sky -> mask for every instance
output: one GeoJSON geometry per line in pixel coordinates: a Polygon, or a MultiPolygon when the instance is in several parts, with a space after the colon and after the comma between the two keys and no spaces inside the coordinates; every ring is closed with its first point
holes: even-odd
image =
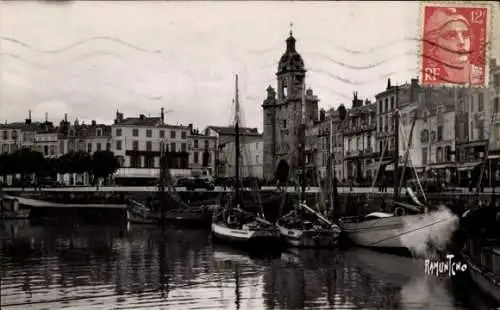
{"type": "MultiPolygon", "coordinates": [[[[63,2],[41,1],[0,2],[0,122],[23,121],[31,109],[33,121],[44,121],[46,112],[49,120],[59,122],[67,112],[69,120],[112,122],[118,109],[128,117],[141,114],[158,116],[162,106],[167,110],[166,121],[172,124],[192,124],[201,129],[209,125],[226,126],[232,123],[235,73],[239,75],[239,90],[244,126],[262,128],[262,105],[268,85],[276,87],[276,74],[278,62],[286,47],[285,41],[292,27],[297,50],[303,57],[307,71],[306,83],[320,99],[320,107],[327,109],[343,103],[350,107],[353,91],[358,91],[358,97],[370,99],[385,88],[389,76],[394,84],[418,77],[418,61],[420,21],[419,2],[405,2],[222,2],[70,1],[63,2]]],[[[492,44],[492,54],[500,60],[500,39],[492,44]]],[[[500,27],[491,30],[500,38],[500,27]]],[[[500,17],[500,5],[494,10],[500,17]]]]}

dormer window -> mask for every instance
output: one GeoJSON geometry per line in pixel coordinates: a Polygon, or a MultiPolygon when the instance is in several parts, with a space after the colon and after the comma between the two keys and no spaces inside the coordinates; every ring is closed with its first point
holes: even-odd
{"type": "Polygon", "coordinates": [[[100,128],[98,128],[96,132],[96,134],[98,137],[102,136],[102,129],[100,128]]]}

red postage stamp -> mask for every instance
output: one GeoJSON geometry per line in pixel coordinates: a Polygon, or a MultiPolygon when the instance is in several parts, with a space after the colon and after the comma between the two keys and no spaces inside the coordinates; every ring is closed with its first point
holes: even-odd
{"type": "Polygon", "coordinates": [[[422,3],[422,23],[420,63],[420,83],[425,86],[458,86],[487,87],[489,80],[489,70],[488,66],[490,33],[491,9],[488,4],[460,4],[448,3],[444,4],[436,3],[422,3]]]}

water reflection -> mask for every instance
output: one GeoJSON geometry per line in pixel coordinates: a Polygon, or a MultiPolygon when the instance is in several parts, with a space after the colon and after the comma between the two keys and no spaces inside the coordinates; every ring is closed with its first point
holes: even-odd
{"type": "Polygon", "coordinates": [[[289,250],[277,255],[257,256],[219,245],[212,245],[207,231],[168,229],[162,230],[155,227],[137,226],[110,227],[94,226],[33,226],[26,222],[2,222],[0,233],[2,309],[25,309],[29,306],[36,309],[107,309],[111,308],[150,309],[173,307],[184,309],[410,309],[417,307],[436,309],[481,309],[480,299],[469,296],[467,301],[462,300],[463,291],[452,284],[449,280],[425,277],[422,261],[383,254],[361,249],[345,251],[331,250],[289,250]]]}

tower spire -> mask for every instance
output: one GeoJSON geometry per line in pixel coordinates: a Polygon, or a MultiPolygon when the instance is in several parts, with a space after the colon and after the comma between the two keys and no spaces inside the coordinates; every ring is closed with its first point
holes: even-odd
{"type": "Polygon", "coordinates": [[[293,36],[293,22],[290,22],[290,31],[289,32],[290,36],[293,36]]]}

